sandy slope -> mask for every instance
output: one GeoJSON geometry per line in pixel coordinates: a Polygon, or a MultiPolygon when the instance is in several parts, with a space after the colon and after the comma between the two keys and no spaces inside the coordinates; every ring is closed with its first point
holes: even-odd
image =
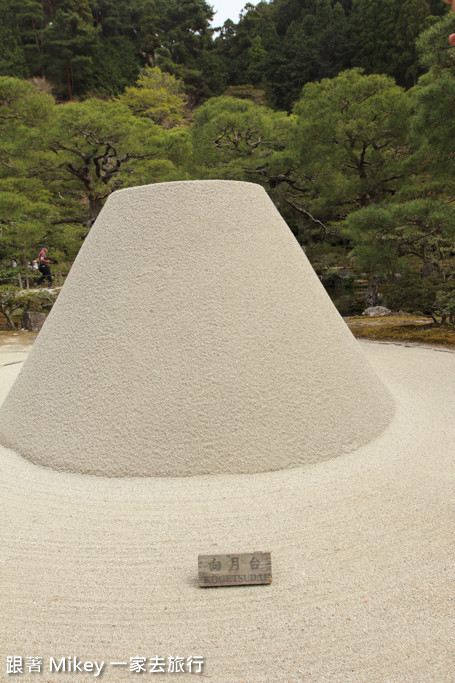
{"type": "Polygon", "coordinates": [[[13,332],[3,333],[0,337],[0,370],[1,374],[0,389],[0,403],[3,401],[17,375],[29,353],[36,335],[32,335],[21,332],[13,332]]]}
{"type": "Polygon", "coordinates": [[[393,404],[380,379],[373,373],[288,226],[262,187],[251,183],[215,180],[162,183],[124,189],[111,194],[78,254],[62,290],[39,335],[23,373],[0,410],[0,441],[35,463],[63,471],[104,476],[184,476],[267,472],[314,463],[356,449],[381,433],[393,416],[393,404]]]}

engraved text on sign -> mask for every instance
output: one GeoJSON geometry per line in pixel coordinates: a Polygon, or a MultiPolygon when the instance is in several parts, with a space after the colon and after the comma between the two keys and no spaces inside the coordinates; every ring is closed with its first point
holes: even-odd
{"type": "Polygon", "coordinates": [[[255,553],[198,555],[199,587],[231,586],[262,584],[270,584],[272,580],[271,563],[271,552],[253,552],[255,553]]]}

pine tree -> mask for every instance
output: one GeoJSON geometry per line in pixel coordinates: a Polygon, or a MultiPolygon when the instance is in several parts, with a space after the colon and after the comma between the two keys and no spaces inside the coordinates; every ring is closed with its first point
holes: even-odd
{"type": "Polygon", "coordinates": [[[65,11],[58,9],[54,18],[42,33],[43,64],[46,74],[56,85],[59,93],[68,99],[72,100],[75,89],[79,92],[83,91],[83,81],[89,74],[92,62],[92,55],[98,40],[98,31],[89,23],[84,21],[83,17],[73,11],[65,11]]]}
{"type": "Polygon", "coordinates": [[[172,75],[161,71],[158,67],[146,67],[139,76],[136,86],[127,87],[124,94],[119,98],[134,114],[145,117],[166,128],[171,128],[183,120],[185,105],[184,84],[172,75]]]}

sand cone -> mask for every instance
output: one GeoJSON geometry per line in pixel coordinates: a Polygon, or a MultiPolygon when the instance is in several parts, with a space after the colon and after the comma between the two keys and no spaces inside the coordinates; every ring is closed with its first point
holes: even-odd
{"type": "Polygon", "coordinates": [[[158,184],[122,190],[111,195],[80,251],[62,291],[0,413],[0,441],[33,462],[64,471],[111,476],[184,476],[220,473],[252,473],[300,466],[349,452],[375,438],[390,421],[394,404],[328,297],[303,252],[263,189],[255,184],[224,181],[197,181],[158,184]]]}

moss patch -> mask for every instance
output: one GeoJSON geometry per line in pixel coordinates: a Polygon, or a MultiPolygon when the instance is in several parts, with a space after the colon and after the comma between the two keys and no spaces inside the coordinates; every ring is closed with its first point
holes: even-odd
{"type": "Polygon", "coordinates": [[[446,326],[436,326],[431,318],[415,316],[391,316],[377,317],[357,316],[346,318],[345,320],[355,337],[381,341],[395,341],[403,343],[411,343],[455,349],[455,328],[446,326]]]}

